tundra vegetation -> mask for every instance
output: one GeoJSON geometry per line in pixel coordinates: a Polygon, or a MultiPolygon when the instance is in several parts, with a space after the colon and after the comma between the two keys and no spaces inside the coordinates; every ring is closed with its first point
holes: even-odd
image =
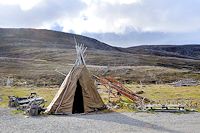
{"type": "MultiPolygon", "coordinates": [[[[87,54],[86,61],[87,66],[92,74],[99,76],[111,76],[122,83],[126,86],[134,91],[143,91],[144,93],[140,95],[156,101],[164,102],[169,101],[185,101],[197,103],[195,108],[199,109],[200,90],[200,86],[174,87],[168,84],[182,79],[192,79],[200,82],[200,60],[199,45],[182,45],[178,46],[174,45],[150,46],[143,46],[124,48],[113,47],[94,39],[82,36],[46,30],[26,29],[0,29],[0,87],[0,107],[7,107],[8,99],[8,95],[27,96],[32,92],[36,92],[47,100],[46,106],[51,101],[65,77],[54,70],[57,70],[65,74],[67,74],[73,65],[76,57],[74,37],[88,48],[86,54],[87,54]],[[5,87],[8,83],[12,87],[5,87]],[[6,82],[9,78],[12,82],[6,82]]],[[[106,104],[108,100],[108,98],[105,87],[99,86],[99,91],[106,104]]],[[[131,101],[122,96],[123,101],[129,102],[131,101]]]]}

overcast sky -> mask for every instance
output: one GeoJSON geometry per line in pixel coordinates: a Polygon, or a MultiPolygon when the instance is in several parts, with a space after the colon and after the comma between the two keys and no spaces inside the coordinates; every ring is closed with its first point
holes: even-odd
{"type": "Polygon", "coordinates": [[[79,34],[95,38],[111,45],[123,47],[148,44],[195,44],[200,43],[200,0],[0,0],[0,27],[17,28],[37,28],[48,29],[79,34]]]}

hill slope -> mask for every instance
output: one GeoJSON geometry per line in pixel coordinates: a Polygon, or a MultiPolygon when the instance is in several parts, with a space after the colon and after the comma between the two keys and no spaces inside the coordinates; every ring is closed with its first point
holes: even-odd
{"type": "Polygon", "coordinates": [[[193,59],[200,59],[200,45],[148,45],[138,46],[126,48],[113,47],[97,40],[83,36],[69,33],[65,33],[61,32],[46,30],[38,29],[40,30],[34,29],[12,29],[0,28],[0,56],[5,56],[12,48],[17,47],[23,48],[25,47],[29,49],[34,48],[45,48],[66,49],[74,49],[74,38],[75,36],[79,43],[80,42],[86,46],[90,50],[95,50],[114,51],[134,54],[149,55],[172,57],[173,57],[193,59]]]}
{"type": "Polygon", "coordinates": [[[35,60],[52,61],[52,63],[58,62],[61,63],[73,63],[75,57],[74,47],[75,49],[74,37],[76,37],[77,41],[83,44],[88,48],[87,53],[88,54],[87,61],[88,64],[99,65],[133,65],[137,66],[139,65],[162,66],[166,66],[178,68],[183,68],[198,69],[199,60],[191,60],[200,58],[200,45],[192,45],[172,46],[168,45],[152,46],[141,46],[126,48],[113,47],[94,39],[83,36],[73,34],[54,31],[38,29],[0,29],[0,54],[1,60],[7,60],[20,61],[25,59],[30,61],[31,60],[35,60]]]}
{"type": "Polygon", "coordinates": [[[109,50],[114,50],[115,48],[91,38],[81,36],[72,34],[59,32],[46,30],[28,29],[0,29],[0,50],[1,56],[5,55],[13,48],[29,48],[27,49],[36,48],[48,48],[67,49],[74,49],[75,44],[74,43],[74,36],[80,42],[90,49],[109,50]]]}
{"type": "Polygon", "coordinates": [[[189,44],[191,45],[146,45],[133,47],[127,48],[124,51],[131,53],[139,54],[154,55],[159,56],[176,57],[181,58],[196,59],[200,60],[200,45],[195,45],[189,44]]]}
{"type": "MultiPolygon", "coordinates": [[[[35,29],[0,29],[0,81],[2,76],[3,77],[13,76],[26,79],[33,79],[37,80],[43,78],[43,79],[51,81],[51,83],[57,82],[57,78],[62,80],[61,75],[59,75],[54,71],[56,68],[65,73],[67,73],[72,66],[68,65],[74,63],[76,57],[75,48],[74,37],[76,37],[77,41],[84,44],[88,48],[87,52],[87,56],[86,63],[91,65],[116,66],[158,66],[175,68],[180,69],[199,70],[200,63],[199,56],[199,45],[191,46],[192,45],[184,46],[140,46],[136,47],[126,48],[113,47],[94,39],[78,35],[66,33],[47,30],[35,29]],[[186,50],[191,48],[191,50],[186,50]]],[[[126,70],[117,74],[123,76],[127,76],[131,79],[133,77],[129,76],[125,72],[126,70]]],[[[134,71],[129,71],[130,75],[138,70],[134,69],[134,71]]],[[[134,80],[137,79],[137,75],[134,75],[134,80]]],[[[143,72],[139,74],[140,77],[143,72]]]]}

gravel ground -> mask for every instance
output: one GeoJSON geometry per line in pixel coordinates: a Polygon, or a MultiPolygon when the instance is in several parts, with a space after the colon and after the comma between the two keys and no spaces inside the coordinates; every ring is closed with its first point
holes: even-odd
{"type": "Polygon", "coordinates": [[[124,133],[128,132],[149,133],[158,133],[162,132],[175,133],[200,133],[200,113],[181,114],[163,113],[157,113],[153,114],[149,113],[111,113],[101,114],[79,115],[63,116],[59,115],[55,115],[32,117],[27,118],[22,115],[13,115],[10,109],[6,109],[0,108],[0,133],[29,133],[33,132],[50,133],[80,133],[78,132],[85,133],[97,133],[101,132],[106,133],[124,133]]]}

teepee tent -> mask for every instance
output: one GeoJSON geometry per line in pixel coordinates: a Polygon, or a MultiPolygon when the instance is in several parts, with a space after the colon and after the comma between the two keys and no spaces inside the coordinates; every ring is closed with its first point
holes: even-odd
{"type": "Polygon", "coordinates": [[[46,112],[50,114],[61,114],[80,113],[86,113],[94,111],[100,109],[104,107],[104,104],[94,84],[94,81],[91,76],[86,66],[84,58],[84,54],[86,50],[83,46],[76,43],[76,47],[77,57],[75,64],[71,70],[68,74],[60,87],[60,88],[54,98],[50,104],[47,108],[46,112]]]}

